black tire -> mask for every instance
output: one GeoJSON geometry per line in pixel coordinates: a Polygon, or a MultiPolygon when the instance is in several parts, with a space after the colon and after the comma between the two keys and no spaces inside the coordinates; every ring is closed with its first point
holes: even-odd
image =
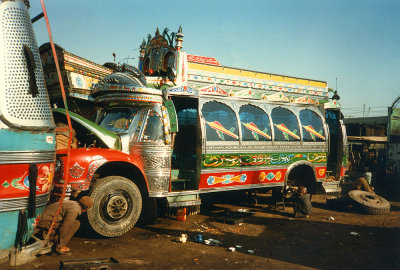
{"type": "Polygon", "coordinates": [[[142,196],[140,191],[136,184],[129,179],[119,176],[109,176],[98,180],[97,180],[90,192],[90,196],[94,199],[94,206],[87,211],[88,220],[94,231],[103,236],[108,237],[114,237],[122,235],[129,231],[137,222],[142,210],[142,196]]]}
{"type": "Polygon", "coordinates": [[[348,195],[353,205],[361,209],[370,214],[374,214],[376,215],[389,213],[390,209],[390,204],[387,200],[382,197],[379,196],[374,193],[358,190],[353,190],[348,193],[348,195]]]}

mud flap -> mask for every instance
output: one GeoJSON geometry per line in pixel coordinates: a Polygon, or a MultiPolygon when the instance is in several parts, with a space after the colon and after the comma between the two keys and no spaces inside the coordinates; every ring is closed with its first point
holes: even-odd
{"type": "Polygon", "coordinates": [[[30,164],[29,167],[29,177],[28,175],[29,183],[29,193],[28,212],[28,217],[31,218],[36,216],[36,194],[37,182],[38,170],[36,164],[30,164]]]}

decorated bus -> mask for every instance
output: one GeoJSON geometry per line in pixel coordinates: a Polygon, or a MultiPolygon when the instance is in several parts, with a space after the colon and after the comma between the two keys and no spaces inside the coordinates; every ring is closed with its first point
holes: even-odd
{"type": "MultiPolygon", "coordinates": [[[[95,231],[104,236],[118,236],[132,228],[141,214],[150,210],[155,198],[162,198],[169,207],[184,207],[196,213],[201,202],[201,194],[213,192],[259,189],[272,189],[284,191],[294,185],[304,185],[312,192],[334,190],[345,173],[346,159],[346,138],[338,101],[328,97],[329,90],[326,82],[222,66],[215,58],[186,54],[182,49],[183,35],[181,27],[176,33],[169,33],[168,28],[161,33],[157,30],[153,38],[150,34],[140,47],[139,70],[125,66],[101,80],[92,88],[91,97],[98,108],[96,124],[78,115],[71,114],[80,146],[71,150],[71,168],[65,168],[65,151],[59,151],[55,185],[61,185],[67,173],[70,179],[68,186],[70,194],[88,194],[94,198],[95,204],[88,212],[88,221],[95,231]]],[[[61,116],[64,111],[59,109],[54,113],[61,116]]]]}
{"type": "Polygon", "coordinates": [[[30,2],[21,0],[14,1],[1,1],[0,6],[1,27],[0,32],[0,38],[2,46],[0,50],[0,187],[0,260],[9,256],[11,250],[18,250],[27,243],[32,234],[40,215],[48,201],[53,179],[56,154],[55,143],[55,126],[46,89],[39,53],[28,10],[30,2]]]}

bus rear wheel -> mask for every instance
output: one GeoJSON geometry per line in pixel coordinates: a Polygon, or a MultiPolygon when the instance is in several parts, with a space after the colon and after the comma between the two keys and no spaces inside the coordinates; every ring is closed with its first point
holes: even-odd
{"type": "Polygon", "coordinates": [[[114,237],[122,235],[129,231],[136,223],[141,213],[142,207],[142,198],[141,193],[137,185],[129,179],[119,176],[109,176],[101,179],[98,179],[91,190],[90,195],[94,201],[93,207],[88,210],[87,214],[89,222],[94,231],[103,236],[108,237],[114,237]]]}

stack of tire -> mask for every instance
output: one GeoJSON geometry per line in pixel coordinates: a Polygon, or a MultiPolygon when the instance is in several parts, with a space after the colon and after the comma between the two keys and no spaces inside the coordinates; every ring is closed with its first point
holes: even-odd
{"type": "Polygon", "coordinates": [[[353,190],[348,193],[348,197],[350,198],[352,204],[357,208],[366,213],[371,214],[378,215],[385,214],[389,213],[390,209],[390,203],[384,198],[374,193],[358,190],[353,190]]]}

